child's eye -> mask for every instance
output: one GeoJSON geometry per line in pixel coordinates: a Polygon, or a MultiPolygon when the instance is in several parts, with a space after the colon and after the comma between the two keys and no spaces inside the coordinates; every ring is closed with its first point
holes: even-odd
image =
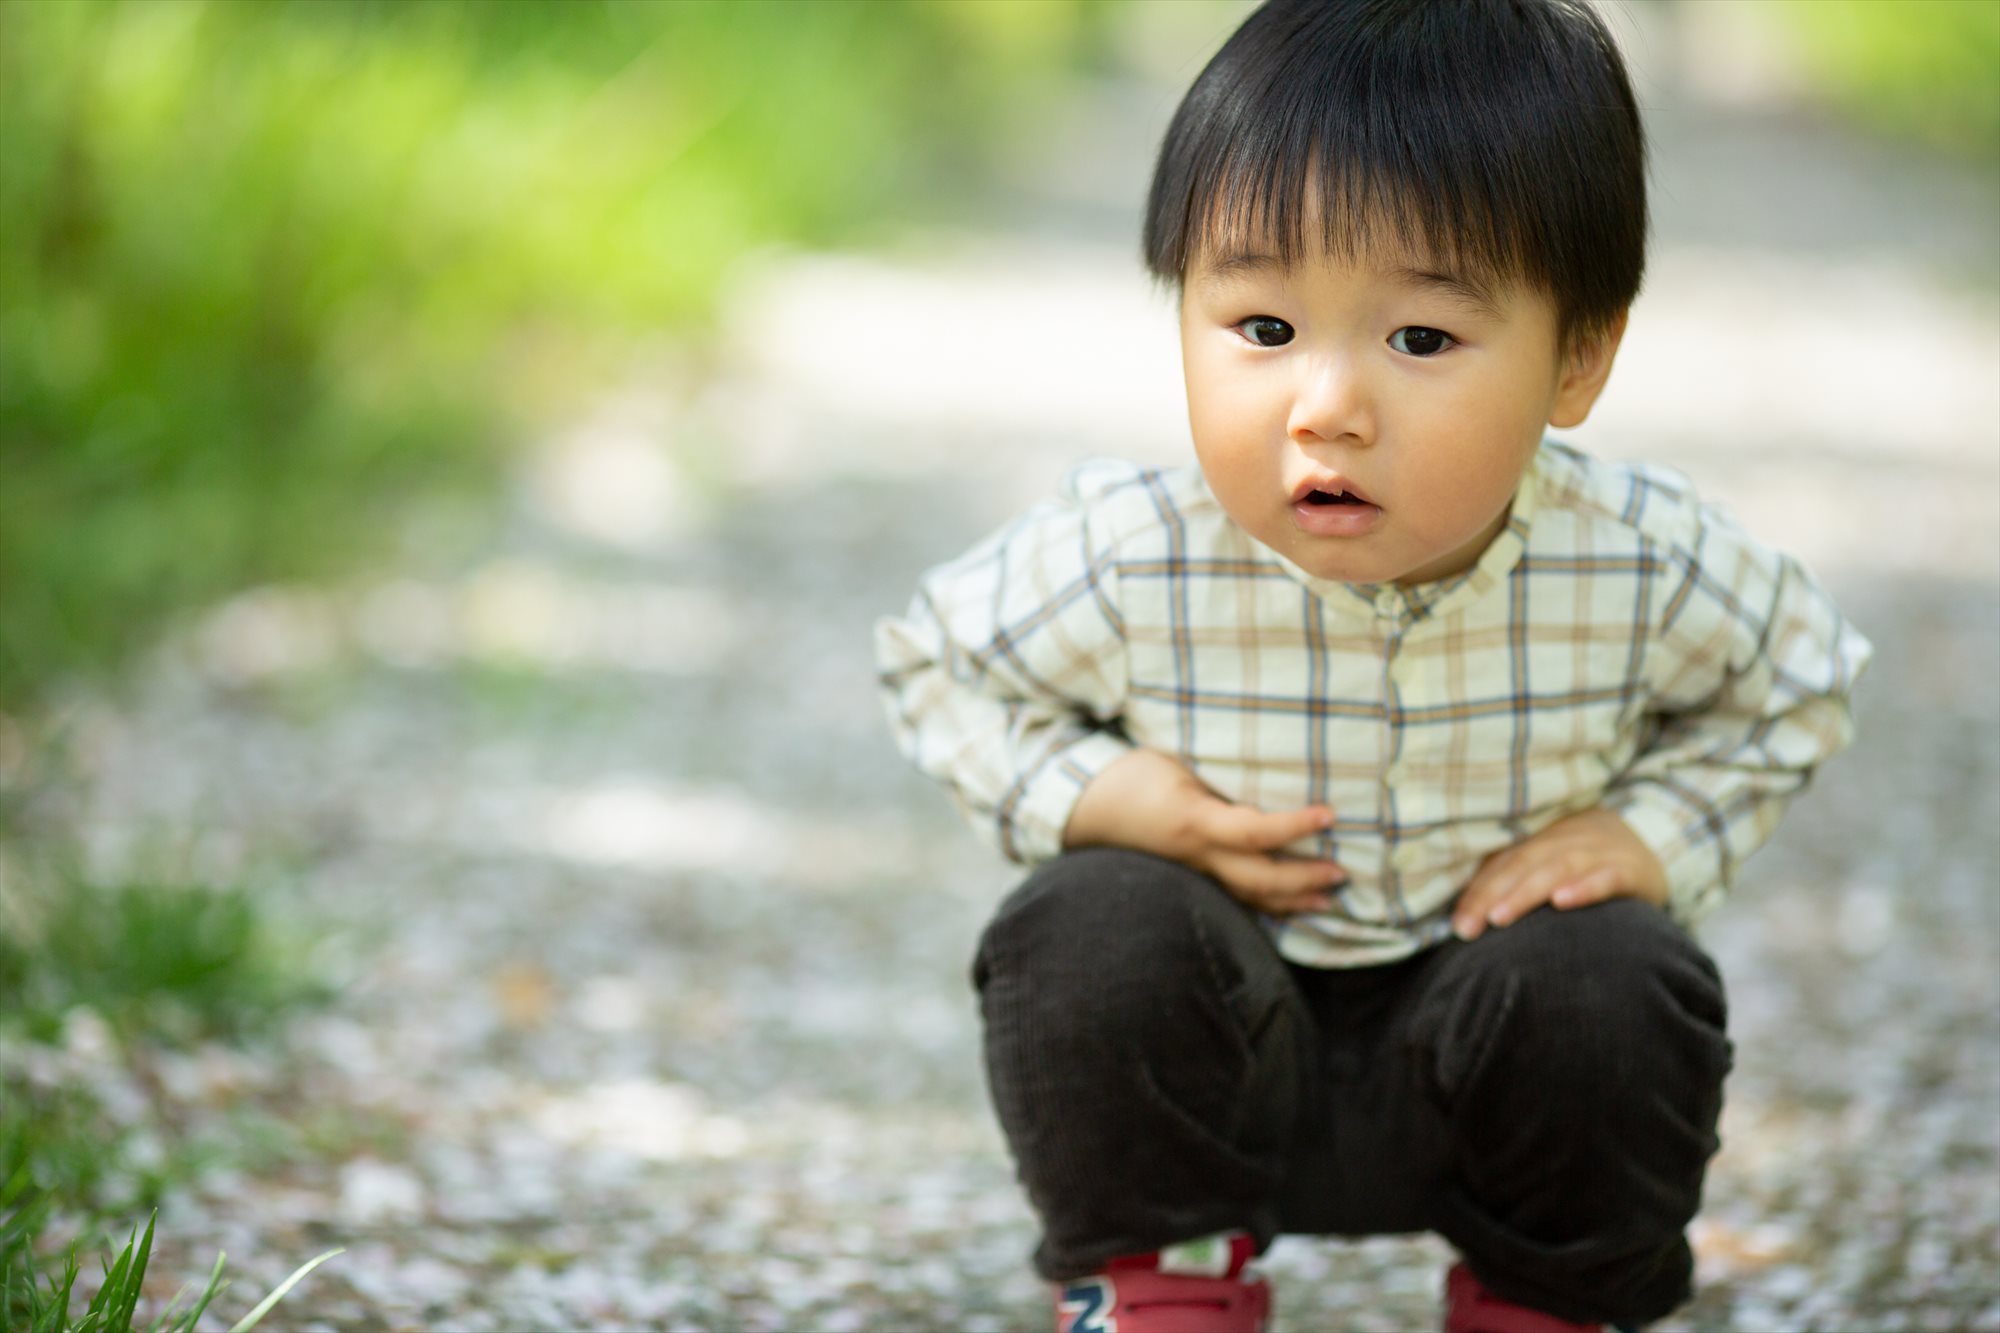
{"type": "Polygon", "coordinates": [[[1427,357],[1434,356],[1457,343],[1450,335],[1438,329],[1422,326],[1406,326],[1395,331],[1389,338],[1389,345],[1395,350],[1415,357],[1427,357]]]}
{"type": "Polygon", "coordinates": [[[1295,335],[1292,327],[1283,320],[1267,316],[1254,316],[1238,322],[1234,327],[1248,340],[1261,347],[1275,347],[1289,343],[1295,335]]]}

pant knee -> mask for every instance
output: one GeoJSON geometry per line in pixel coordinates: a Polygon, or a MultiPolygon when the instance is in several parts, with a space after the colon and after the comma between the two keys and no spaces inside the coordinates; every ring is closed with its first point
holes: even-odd
{"type": "Polygon", "coordinates": [[[1003,903],[981,936],[973,979],[982,991],[996,974],[1029,971],[1045,984],[1116,978],[1122,984],[1144,984],[1146,977],[1200,966],[1199,897],[1218,891],[1210,881],[1184,866],[1145,854],[1116,848],[1091,848],[1068,853],[1038,868],[1003,903]]]}
{"type": "Polygon", "coordinates": [[[1254,1038],[1274,1010],[1293,997],[1288,971],[1254,917],[1208,877],[1175,862],[1129,850],[1102,848],[1069,853],[1041,867],[1005,901],[981,937],[972,975],[990,1019],[1000,1010],[1036,1013],[1131,1037],[1159,1028],[1172,1035],[1177,1023],[1205,1029],[1226,1018],[1234,1047],[1254,1038]]]}
{"type": "Polygon", "coordinates": [[[1611,1015],[1638,1022],[1662,1003],[1718,1030],[1726,1023],[1726,1005],[1720,976],[1714,964],[1687,932],[1657,907],[1632,899],[1619,899],[1576,910],[1544,908],[1503,929],[1487,933],[1471,947],[1476,968],[1521,989],[1522,998],[1551,1021],[1611,1015]]]}
{"type": "Polygon", "coordinates": [[[1617,900],[1567,912],[1547,907],[1461,947],[1462,980],[1444,996],[1441,1078],[1460,1085],[1497,1052],[1505,1050],[1509,1067],[1543,1081],[1550,1090],[1647,1084],[1661,1079],[1685,1087],[1718,1087],[1731,1062],[1723,986],[1716,967],[1685,930],[1652,905],[1633,900],[1617,900]]]}

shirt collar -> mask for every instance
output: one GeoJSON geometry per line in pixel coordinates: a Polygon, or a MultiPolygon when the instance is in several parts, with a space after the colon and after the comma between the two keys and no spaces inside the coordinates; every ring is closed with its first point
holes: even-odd
{"type": "Polygon", "coordinates": [[[1332,608],[1396,622],[1400,626],[1410,626],[1477,600],[1505,581],[1519,563],[1527,547],[1536,511],[1545,459],[1544,450],[1539,448],[1523,475],[1510,502],[1507,521],[1472,567],[1441,579],[1412,585],[1347,583],[1317,578],[1274,550],[1263,548],[1288,574],[1332,608]]]}

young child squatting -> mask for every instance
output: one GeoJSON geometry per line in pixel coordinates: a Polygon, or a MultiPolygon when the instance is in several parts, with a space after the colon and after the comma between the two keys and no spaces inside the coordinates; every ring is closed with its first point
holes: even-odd
{"type": "Polygon", "coordinates": [[[1150,192],[1143,247],[1151,270],[1176,288],[1195,467],[1088,464],[1051,500],[924,579],[907,614],[880,623],[876,647],[898,742],[1008,857],[1036,868],[987,927],[976,960],[991,1096],[1044,1232],[1034,1256],[1065,1332],[1216,1333],[1265,1327],[1271,1290],[1246,1264],[1278,1235],[1437,1231],[1461,1253],[1445,1284],[1451,1333],[1533,1333],[1657,1320],[1688,1298],[1692,1263],[1684,1232],[1698,1206],[1731,1057],[1717,968],[1689,934],[1820,763],[1850,740],[1848,696],[1870,650],[1799,564],[1750,538],[1665,468],[1598,461],[1543,434],[1582,423],[1605,385],[1641,279],[1647,230],[1643,130],[1617,47],[1585,0],[1276,0],[1253,13],[1196,80],[1168,130],[1150,192]]]}

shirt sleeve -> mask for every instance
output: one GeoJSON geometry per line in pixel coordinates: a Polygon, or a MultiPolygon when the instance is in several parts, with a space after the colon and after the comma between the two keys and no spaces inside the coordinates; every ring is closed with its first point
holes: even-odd
{"type": "Polygon", "coordinates": [[[1604,805],[1618,812],[1659,857],[1668,875],[1670,913],[1690,923],[1718,905],[1742,860],[1768,840],[1790,799],[1805,786],[1817,765],[1853,739],[1849,695],[1871,656],[1871,648],[1800,564],[1747,538],[1720,511],[1705,506],[1697,512],[1690,541],[1674,555],[1677,576],[1645,663],[1652,700],[1653,740],[1608,790],[1604,805]]]}
{"type": "Polygon", "coordinates": [[[880,681],[897,743],[917,767],[946,785],[975,830],[1012,860],[1030,865],[1057,855],[1073,807],[1088,781],[1132,747],[1118,728],[1126,687],[1126,656],[1111,546],[1073,485],[1063,499],[1039,506],[964,556],[925,575],[906,615],[878,621],[874,639],[880,681]]]}

